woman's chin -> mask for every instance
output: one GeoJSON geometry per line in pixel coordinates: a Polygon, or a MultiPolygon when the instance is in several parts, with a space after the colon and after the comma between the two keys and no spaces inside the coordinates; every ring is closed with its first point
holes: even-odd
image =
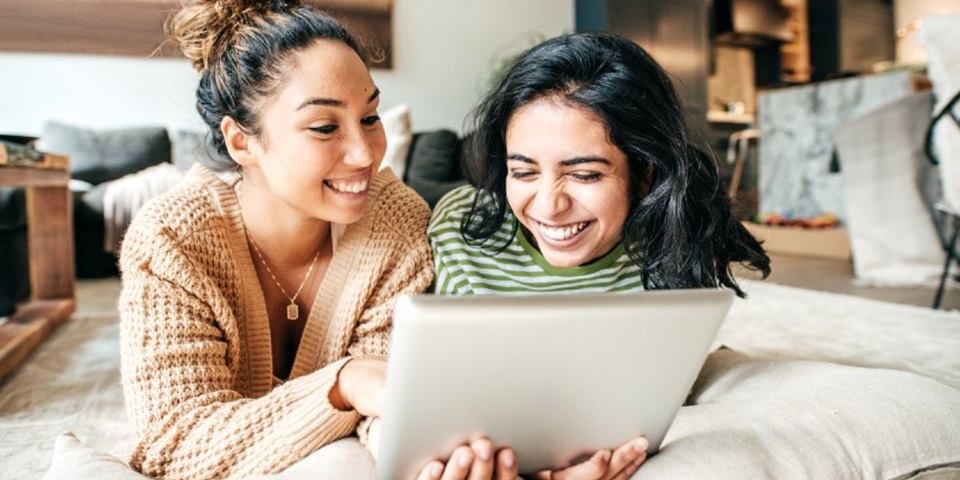
{"type": "Polygon", "coordinates": [[[545,260],[552,266],[558,268],[571,268],[579,266],[589,262],[592,259],[586,258],[582,255],[578,255],[567,252],[541,252],[543,255],[545,260]]]}
{"type": "Polygon", "coordinates": [[[362,218],[366,210],[365,205],[352,208],[339,208],[329,209],[322,214],[320,214],[316,217],[328,222],[336,224],[346,225],[355,223],[362,218]]]}

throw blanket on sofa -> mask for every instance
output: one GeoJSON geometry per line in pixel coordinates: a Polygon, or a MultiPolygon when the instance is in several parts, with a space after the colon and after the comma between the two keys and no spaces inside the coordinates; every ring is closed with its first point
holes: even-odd
{"type": "Polygon", "coordinates": [[[182,178],[183,173],[172,164],[168,163],[163,163],[143,169],[140,171],[120,178],[110,182],[104,192],[103,200],[104,214],[104,251],[118,255],[120,242],[123,234],[132,220],[135,213],[149,200],[173,187],[182,178]]]}

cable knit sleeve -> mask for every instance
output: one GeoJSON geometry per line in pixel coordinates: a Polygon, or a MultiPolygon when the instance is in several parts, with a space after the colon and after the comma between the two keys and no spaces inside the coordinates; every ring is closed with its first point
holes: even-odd
{"type": "Polygon", "coordinates": [[[208,271],[201,271],[195,256],[185,254],[181,241],[162,227],[151,223],[148,214],[136,218],[124,241],[121,262],[123,286],[119,307],[121,315],[121,369],[126,406],[137,444],[130,460],[133,467],[152,477],[178,479],[241,477],[248,474],[276,472],[308,455],[321,446],[352,433],[358,419],[357,413],[337,411],[329,403],[328,394],[344,361],[332,362],[319,370],[257,395],[240,393],[252,388],[242,372],[240,351],[253,341],[237,332],[244,327],[235,316],[229,300],[208,271]]]}
{"type": "MultiPolygon", "coordinates": [[[[426,235],[426,229],[430,213],[429,208],[424,201],[400,182],[396,181],[386,187],[383,201],[378,207],[378,220],[374,228],[379,231],[375,237],[392,239],[384,245],[390,245],[390,251],[378,252],[370,256],[386,262],[371,296],[366,304],[348,350],[351,356],[387,356],[395,302],[400,295],[422,293],[428,290],[433,280],[434,272],[430,247],[426,235]]],[[[357,430],[362,443],[367,444],[367,434],[372,418],[364,418],[357,430]]]]}

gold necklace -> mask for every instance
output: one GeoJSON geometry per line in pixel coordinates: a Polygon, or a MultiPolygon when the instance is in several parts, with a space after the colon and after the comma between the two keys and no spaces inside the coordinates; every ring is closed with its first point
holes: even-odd
{"type": "MultiPolygon", "coordinates": [[[[289,321],[297,321],[299,318],[299,307],[295,302],[308,280],[323,248],[323,245],[318,249],[312,262],[304,278],[295,294],[292,296],[288,295],[286,291],[277,279],[270,268],[257,245],[249,234],[246,228],[244,228],[245,237],[253,247],[255,252],[268,273],[282,293],[291,302],[286,308],[286,316],[289,321]]],[[[237,194],[238,204],[241,214],[241,223],[242,221],[242,203],[240,197],[239,185],[237,194]]]]}

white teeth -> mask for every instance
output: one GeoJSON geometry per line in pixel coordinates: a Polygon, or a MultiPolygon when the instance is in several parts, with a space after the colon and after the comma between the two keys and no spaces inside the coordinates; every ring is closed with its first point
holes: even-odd
{"type": "Polygon", "coordinates": [[[340,192],[349,193],[358,193],[366,190],[369,182],[365,180],[360,182],[354,182],[350,183],[346,182],[338,182],[328,181],[327,184],[332,188],[340,192]]]}
{"type": "Polygon", "coordinates": [[[587,226],[588,222],[582,222],[562,227],[550,227],[540,223],[537,224],[540,231],[543,235],[550,239],[559,241],[566,240],[573,237],[581,231],[587,226]]]}

